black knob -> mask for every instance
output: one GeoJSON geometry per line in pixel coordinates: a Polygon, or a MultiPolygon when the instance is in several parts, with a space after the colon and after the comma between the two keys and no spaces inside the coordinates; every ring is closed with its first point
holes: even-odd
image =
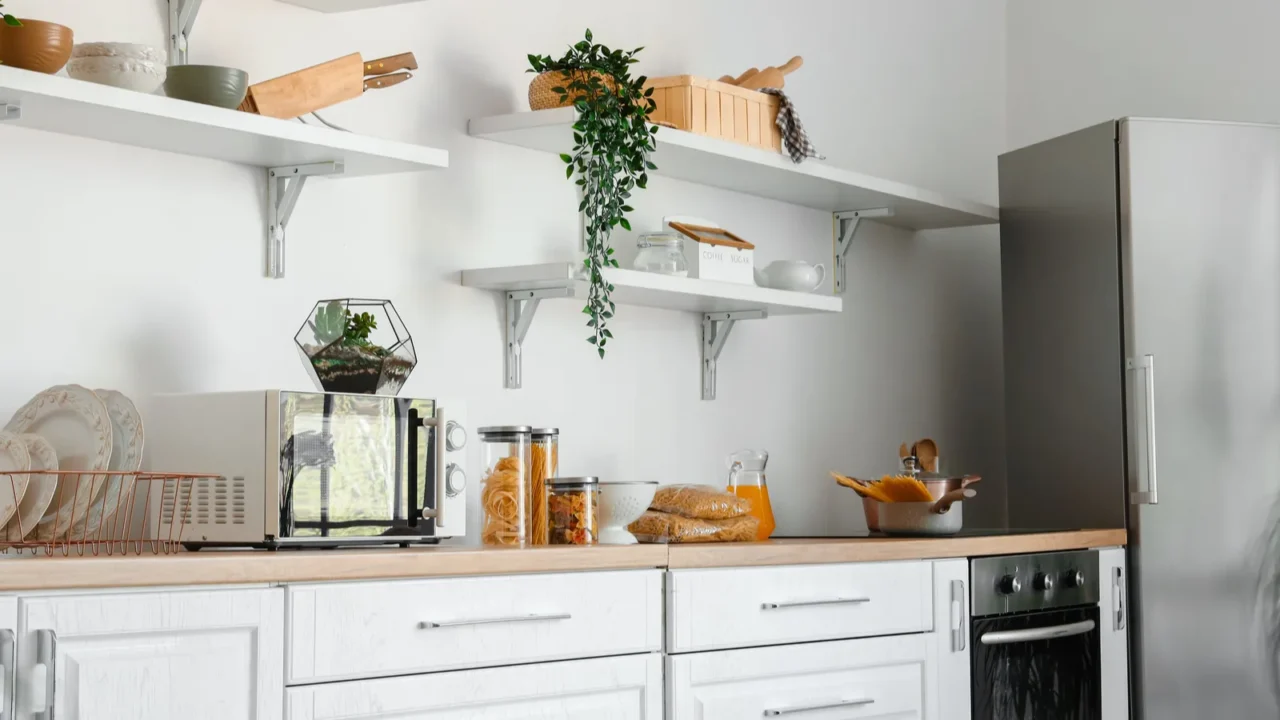
{"type": "Polygon", "coordinates": [[[1046,592],[1053,590],[1055,583],[1053,576],[1044,573],[1037,573],[1033,580],[1033,586],[1037,591],[1046,592]]]}
{"type": "Polygon", "coordinates": [[[1021,581],[1015,575],[1005,575],[998,582],[997,588],[1000,593],[1006,595],[1010,595],[1015,594],[1021,591],[1022,587],[1021,581]]]}
{"type": "Polygon", "coordinates": [[[1062,579],[1065,586],[1069,588],[1079,588],[1084,586],[1087,581],[1083,572],[1078,570],[1069,570],[1063,573],[1062,579]]]}

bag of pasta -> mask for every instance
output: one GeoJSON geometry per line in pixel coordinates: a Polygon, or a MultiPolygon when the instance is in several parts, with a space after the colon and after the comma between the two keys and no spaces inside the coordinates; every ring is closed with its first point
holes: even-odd
{"type": "Polygon", "coordinates": [[[755,540],[759,522],[756,517],[748,515],[718,520],[693,519],[670,513],[649,510],[629,526],[629,530],[642,542],[673,543],[738,542],[755,540]]]}
{"type": "Polygon", "coordinates": [[[740,517],[749,513],[751,509],[750,501],[727,492],[709,486],[699,485],[668,485],[658,489],[649,507],[653,510],[681,515],[687,518],[710,520],[720,520],[740,517]]]}

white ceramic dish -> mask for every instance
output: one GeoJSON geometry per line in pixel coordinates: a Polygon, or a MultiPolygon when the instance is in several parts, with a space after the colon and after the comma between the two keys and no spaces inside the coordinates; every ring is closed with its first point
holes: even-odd
{"type": "MultiPolygon", "coordinates": [[[[57,486],[57,477],[31,474],[27,490],[20,503],[18,510],[8,523],[0,538],[13,542],[35,538],[35,530],[48,507],[55,497],[57,486]]],[[[57,453],[51,444],[42,437],[32,434],[23,434],[18,436],[23,442],[30,456],[30,471],[58,470],[57,453]]]]}
{"type": "MultiPolygon", "coordinates": [[[[85,518],[85,522],[78,522],[71,532],[72,537],[99,537],[102,524],[108,524],[117,511],[121,499],[128,497],[136,477],[128,473],[135,473],[141,468],[144,440],[144,433],[142,419],[134,404],[128,397],[117,391],[96,388],[93,392],[106,404],[112,426],[112,452],[106,482],[100,484],[101,490],[96,494],[85,518]]],[[[118,537],[119,533],[113,532],[109,537],[118,537]]]]}
{"type": "Polygon", "coordinates": [[[18,435],[7,432],[0,432],[0,526],[4,525],[16,512],[26,492],[29,483],[30,457],[25,445],[18,435]]]}
{"type": "Polygon", "coordinates": [[[803,261],[791,260],[787,261],[775,261],[765,268],[755,270],[756,284],[763,287],[796,292],[809,293],[817,291],[826,279],[825,267],[821,264],[813,265],[803,261]]]}
{"type": "Polygon", "coordinates": [[[77,43],[73,48],[71,58],[104,57],[112,57],[147,61],[164,66],[167,62],[167,51],[161,48],[143,44],[110,42],[77,43]]]}
{"type": "Polygon", "coordinates": [[[146,94],[152,94],[162,85],[166,77],[167,69],[164,64],[150,61],[123,57],[91,56],[71,59],[66,66],[68,74],[74,79],[117,87],[146,94]]]}
{"type": "Polygon", "coordinates": [[[626,528],[647,510],[658,488],[658,482],[603,482],[599,484],[600,508],[599,520],[601,528],[599,538],[599,543],[621,545],[636,544],[639,540],[626,528]]]}
{"type": "Polygon", "coordinates": [[[106,405],[90,390],[79,385],[60,385],[43,391],[17,411],[4,430],[11,432],[36,434],[46,439],[57,453],[59,470],[83,472],[61,477],[54,499],[37,529],[40,539],[62,539],[75,519],[84,517],[95,493],[95,485],[100,489],[103,477],[100,473],[108,469],[112,450],[112,425],[106,405]]]}

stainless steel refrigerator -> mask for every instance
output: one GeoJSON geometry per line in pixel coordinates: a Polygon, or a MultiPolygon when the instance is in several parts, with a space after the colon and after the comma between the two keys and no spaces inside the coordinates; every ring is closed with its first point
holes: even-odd
{"type": "Polygon", "coordinates": [[[1280,645],[1280,514],[1275,510],[1280,489],[1280,126],[1132,118],[1102,124],[1003,155],[999,162],[1010,525],[1021,528],[1128,527],[1133,716],[1150,720],[1277,720],[1276,658],[1280,645]]]}

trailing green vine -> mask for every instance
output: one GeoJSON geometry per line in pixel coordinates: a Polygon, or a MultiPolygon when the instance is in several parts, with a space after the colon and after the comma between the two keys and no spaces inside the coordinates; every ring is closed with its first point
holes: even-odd
{"type": "Polygon", "coordinates": [[[21,27],[22,23],[13,15],[2,12],[3,2],[0,2],[0,20],[2,20],[4,24],[14,27],[21,27]]]}
{"type": "Polygon", "coordinates": [[[588,340],[604,358],[607,341],[614,336],[606,326],[617,308],[611,298],[614,287],[604,280],[604,269],[619,267],[609,240],[614,227],[632,230],[626,215],[634,209],[626,203],[634,189],[647,187],[647,172],[657,168],[648,158],[656,146],[654,137],[658,128],[647,121],[655,107],[651,89],[645,90],[646,76],[631,77],[630,69],[642,47],[628,52],[612,50],[595,42],[589,28],[583,41],[575,43],[561,59],[529,54],[530,72],[562,72],[569,80],[566,86],[551,89],[560,94],[562,103],[572,103],[580,117],[573,127],[574,148],[560,157],[566,164],[566,178],[576,177],[583,196],[578,212],[584,213],[587,254],[583,264],[591,285],[585,310],[592,333],[588,340]]]}

